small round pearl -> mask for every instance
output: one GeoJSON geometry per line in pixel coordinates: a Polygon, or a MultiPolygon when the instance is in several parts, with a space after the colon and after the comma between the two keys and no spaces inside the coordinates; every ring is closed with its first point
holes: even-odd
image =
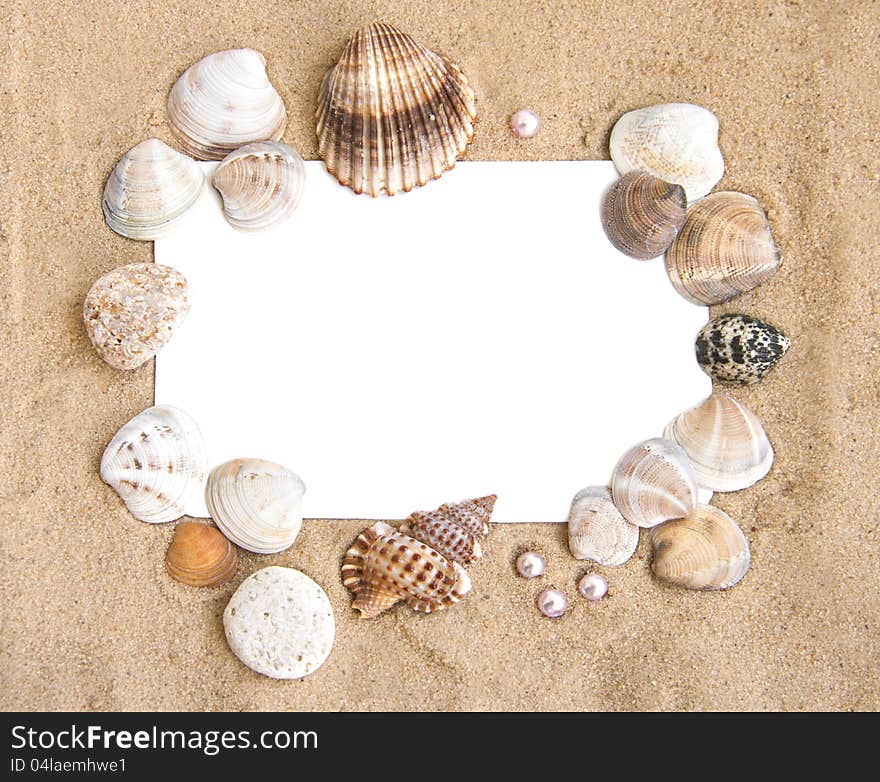
{"type": "Polygon", "coordinates": [[[525,578],[534,578],[543,575],[545,571],[545,560],[541,555],[535,552],[529,551],[520,555],[516,561],[516,567],[519,574],[525,578]]]}
{"type": "Polygon", "coordinates": [[[525,139],[534,137],[538,132],[540,128],[540,119],[537,114],[529,109],[521,109],[514,113],[510,120],[510,126],[513,133],[519,138],[525,139]]]}
{"type": "Polygon", "coordinates": [[[538,608],[542,614],[550,618],[555,618],[560,616],[567,610],[567,600],[564,594],[559,590],[552,588],[548,588],[540,593],[537,599],[538,608]]]}
{"type": "Polygon", "coordinates": [[[602,576],[595,573],[588,573],[581,578],[578,585],[579,593],[586,599],[592,601],[597,601],[603,598],[607,594],[608,588],[608,581],[602,576]]]}

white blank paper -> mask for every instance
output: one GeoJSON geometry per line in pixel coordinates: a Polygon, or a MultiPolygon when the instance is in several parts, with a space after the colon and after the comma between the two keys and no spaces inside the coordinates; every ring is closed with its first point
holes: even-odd
{"type": "Polygon", "coordinates": [[[659,435],[669,418],[709,394],[711,384],[695,362],[693,341],[708,312],[679,298],[666,278],[662,259],[642,263],[621,255],[607,242],[598,217],[601,196],[617,175],[611,162],[461,162],[441,179],[411,193],[380,199],[356,196],[328,175],[320,162],[309,162],[303,201],[292,219],[274,230],[253,234],[239,232],[225,223],[217,194],[209,186],[179,231],[155,244],[155,261],[180,269],[191,285],[191,313],[157,360],[155,403],[179,406],[196,418],[206,438],[212,465],[237,457],[252,456],[277,461],[300,475],[308,486],[303,509],[308,518],[394,519],[450,501],[497,492],[496,521],[565,521],[572,495],[588,484],[604,484],[621,452],[642,439],[659,435]]]}

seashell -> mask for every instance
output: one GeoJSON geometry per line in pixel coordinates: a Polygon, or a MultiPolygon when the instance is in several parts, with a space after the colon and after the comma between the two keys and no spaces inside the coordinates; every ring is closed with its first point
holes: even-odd
{"type": "Polygon", "coordinates": [[[621,457],[614,469],[611,481],[611,492],[615,506],[628,521],[641,527],[652,527],[668,520],[684,517],[692,513],[697,501],[697,486],[694,473],[684,451],[677,445],[667,439],[653,438],[633,447],[621,457]]]}
{"type": "Polygon", "coordinates": [[[616,249],[629,256],[641,260],[655,258],[666,250],[683,224],[687,205],[684,189],[679,185],[666,182],[650,174],[639,171],[632,171],[613,184],[603,199],[601,220],[606,234],[616,249]]]}
{"type": "Polygon", "coordinates": [[[230,600],[223,614],[224,631],[230,648],[240,661],[256,672],[275,679],[299,679],[317,670],[328,659],[335,637],[335,619],[328,596],[321,586],[301,572],[287,567],[271,566],[257,571],[243,581],[230,600]]]}
{"type": "Polygon", "coordinates": [[[740,403],[725,394],[715,392],[700,404],[678,415],[665,429],[664,436],[680,445],[689,458],[700,485],[719,492],[735,491],[752,485],[765,476],[771,468],[774,457],[773,449],[757,416],[740,403]]]}
{"type": "Polygon", "coordinates": [[[201,433],[192,418],[182,410],[166,405],[149,407],[133,418],[119,430],[103,452],[100,468],[101,479],[117,492],[132,515],[139,520],[150,523],[161,523],[174,520],[185,514],[197,515],[201,506],[201,497],[207,473],[207,455],[201,433]]]}
{"type": "Polygon", "coordinates": [[[481,540],[488,535],[488,522],[496,498],[495,494],[475,500],[466,500],[460,503],[442,505],[438,510],[426,512],[418,511],[410,515],[400,527],[400,531],[426,544],[451,561],[467,564],[482,556],[481,540]]]}
{"type": "Polygon", "coordinates": [[[283,101],[269,80],[263,55],[252,49],[244,48],[221,51],[208,55],[188,68],[174,84],[168,98],[167,105],[170,128],[185,151],[200,160],[222,160],[228,153],[249,142],[280,139],[286,126],[286,111],[283,101]]]}
{"type": "Polygon", "coordinates": [[[228,222],[235,227],[244,230],[258,230],[268,228],[289,217],[300,203],[305,175],[305,166],[300,156],[293,148],[276,141],[263,141],[246,145],[234,151],[224,158],[212,175],[212,184],[222,195],[225,216],[228,222]]]}
{"type": "Polygon", "coordinates": [[[150,241],[163,238],[177,226],[186,212],[196,203],[204,185],[204,174],[196,161],[176,151],[156,138],[150,138],[133,147],[116,164],[105,185],[102,198],[102,209],[108,227],[127,238],[150,241]]]}
{"type": "Polygon", "coordinates": [[[634,170],[645,171],[667,182],[681,185],[685,190],[688,202],[692,202],[708,194],[724,174],[724,162],[718,144],[719,122],[713,113],[705,108],[689,103],[668,103],[638,109],[622,115],[613,128],[610,139],[610,155],[619,173],[624,175],[634,170]]]}
{"type": "Polygon", "coordinates": [[[652,572],[660,579],[691,589],[726,589],[738,583],[749,569],[750,555],[748,542],[739,526],[724,511],[709,505],[698,505],[693,514],[686,518],[670,521],[651,530],[651,543],[653,550],[652,572]]]}
{"type": "Polygon", "coordinates": [[[316,113],[319,152],[329,172],[356,193],[365,192],[376,198],[382,192],[391,195],[423,185],[452,168],[473,138],[476,111],[473,90],[457,66],[419,44],[410,36],[388,24],[376,22],[352,34],[338,62],[324,77],[316,113]]]}
{"type": "Polygon", "coordinates": [[[637,546],[639,538],[639,527],[627,521],[613,503],[611,492],[607,487],[591,486],[579,491],[573,499],[568,520],[568,542],[572,555],[579,560],[592,560],[607,566],[619,565],[630,559],[637,546]]]}
{"type": "Polygon", "coordinates": [[[726,314],[712,320],[704,326],[697,337],[695,345],[697,361],[704,372],[718,381],[741,385],[757,383],[774,367],[790,347],[790,340],[776,328],[760,320],[745,315],[726,314]]]}
{"type": "Polygon", "coordinates": [[[276,553],[286,549],[294,543],[302,524],[302,499],[306,488],[299,476],[280,465],[267,461],[246,458],[229,461],[213,469],[208,477],[205,493],[205,500],[211,516],[225,536],[239,546],[255,553],[265,554],[276,553]]]}
{"type": "Polygon", "coordinates": [[[194,522],[181,522],[175,529],[173,538],[165,555],[165,567],[170,576],[180,582],[191,586],[210,587],[218,585],[226,581],[234,575],[238,563],[237,548],[214,527],[194,522]]]}
{"type": "Polygon", "coordinates": [[[378,522],[361,533],[346,554],[342,568],[343,583],[355,596],[352,605],[360,614],[360,618],[372,618],[399,602],[404,601],[414,610],[429,613],[442,610],[464,598],[471,589],[470,577],[459,563],[450,561],[425,543],[407,535],[382,522],[378,522]]]}
{"type": "Polygon", "coordinates": [[[764,211],[752,196],[736,192],[721,192],[712,194],[688,209],[684,223],[665,255],[666,272],[678,293],[692,303],[710,305],[723,303],[759,286],[777,271],[780,261],[764,211]]]}
{"type": "Polygon", "coordinates": [[[89,338],[100,356],[114,368],[125,370],[136,369],[153,357],[172,337],[177,328],[190,310],[186,278],[174,269],[153,263],[135,263],[115,269],[99,278],[90,289],[83,304],[83,318],[89,338]]]}

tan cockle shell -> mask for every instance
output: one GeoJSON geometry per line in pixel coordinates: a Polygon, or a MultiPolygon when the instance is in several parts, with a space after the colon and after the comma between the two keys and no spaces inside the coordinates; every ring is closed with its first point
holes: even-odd
{"type": "Polygon", "coordinates": [[[405,601],[413,610],[428,613],[442,610],[464,598],[471,589],[471,582],[465,570],[456,562],[451,562],[429,546],[396,530],[388,524],[378,522],[361,533],[346,554],[342,568],[343,583],[354,595],[352,607],[360,612],[360,618],[373,618],[398,602],[405,601]]]}
{"type": "Polygon", "coordinates": [[[93,284],[84,301],[83,318],[89,338],[101,357],[114,368],[125,370],[136,369],[153,357],[170,340],[190,309],[187,280],[173,268],[153,263],[135,263],[115,269],[102,276],[93,284]]]}
{"type": "Polygon", "coordinates": [[[774,455],[772,447],[760,421],[748,408],[727,395],[716,392],[703,402],[677,416],[665,429],[664,436],[676,442],[687,454],[700,485],[719,492],[735,491],[752,485],[766,475],[773,463],[774,455]]]}
{"type": "Polygon", "coordinates": [[[102,198],[103,213],[108,226],[119,234],[132,239],[153,241],[165,237],[178,225],[184,215],[197,201],[204,185],[204,174],[196,161],[176,151],[158,139],[150,138],[133,147],[116,164],[105,185],[102,198]]]}
{"type": "Polygon", "coordinates": [[[711,194],[688,209],[683,226],[666,252],[665,265],[670,280],[678,293],[690,302],[700,305],[713,305],[723,303],[757,287],[776,273],[780,263],[778,252],[772,238],[766,215],[755,198],[736,192],[719,192],[711,194]]]}
{"type": "Polygon", "coordinates": [[[686,516],[692,513],[697,501],[697,486],[693,471],[685,453],[678,445],[665,439],[653,438],[633,447],[621,457],[614,469],[611,481],[611,490],[614,504],[628,521],[641,527],[651,527],[669,520],[686,516]]]}
{"type": "Polygon", "coordinates": [[[256,141],[280,139],[286,124],[286,112],[282,99],[269,80],[266,71],[266,61],[262,54],[252,49],[243,48],[221,51],[208,55],[188,68],[174,84],[168,98],[167,105],[170,128],[185,151],[200,160],[221,160],[230,152],[245,144],[256,141]]]}
{"type": "Polygon", "coordinates": [[[568,540],[571,553],[577,560],[592,560],[607,566],[619,565],[630,559],[637,546],[639,538],[639,527],[627,521],[613,503],[610,490],[603,486],[591,486],[580,491],[573,499],[568,520],[568,540]]]}
{"type": "Polygon", "coordinates": [[[259,230],[271,227],[289,217],[297,207],[301,198],[305,176],[305,167],[301,158],[295,150],[289,146],[275,141],[262,141],[246,145],[230,153],[215,170],[212,177],[212,184],[222,195],[224,215],[230,224],[242,230],[259,230]]]}
{"type": "Polygon", "coordinates": [[[161,523],[174,520],[185,514],[200,515],[201,497],[207,474],[207,455],[201,433],[192,418],[180,409],[165,405],[145,409],[121,428],[105,449],[100,466],[100,477],[117,492],[135,518],[150,523],[161,523]]]}
{"type": "Polygon", "coordinates": [[[684,221],[687,203],[684,189],[679,185],[671,184],[645,172],[631,171],[613,184],[603,199],[601,219],[605,233],[616,249],[629,256],[641,260],[651,259],[660,255],[668,248],[684,221]]]}
{"type": "Polygon", "coordinates": [[[659,579],[692,589],[726,589],[738,583],[747,572],[750,562],[750,554],[748,542],[740,528],[726,513],[710,505],[699,505],[689,517],[668,522],[652,529],[650,534],[653,551],[652,571],[659,579]]]}
{"type": "Polygon", "coordinates": [[[457,67],[388,23],[375,22],[352,35],[337,64],[324,76],[316,113],[319,152],[329,172],[356,193],[393,195],[423,185],[452,168],[473,138],[476,111],[473,90],[457,67]]]}
{"type": "Polygon", "coordinates": [[[689,203],[708,194],[724,174],[724,162],[718,146],[719,122],[712,112],[701,106],[685,103],[668,103],[641,108],[622,115],[613,128],[610,140],[611,157],[618,171],[623,175],[635,170],[645,171],[667,182],[683,185],[689,203]]]}
{"type": "Polygon", "coordinates": [[[219,585],[233,576],[237,567],[238,559],[236,547],[214,527],[194,522],[181,522],[175,529],[173,539],[167,550],[165,558],[165,567],[170,576],[180,582],[191,586],[208,587],[219,585]]]}
{"type": "Polygon", "coordinates": [[[209,475],[205,491],[205,499],[210,515],[222,532],[234,543],[252,552],[264,554],[280,552],[293,544],[300,530],[302,522],[302,500],[306,488],[299,476],[278,464],[258,459],[234,459],[213,469],[209,475]]]}
{"type": "Polygon", "coordinates": [[[496,499],[495,494],[474,500],[466,500],[460,503],[442,505],[438,510],[426,512],[419,511],[412,514],[401,524],[400,531],[426,544],[451,561],[466,564],[482,556],[481,540],[488,534],[488,522],[496,499]]]}

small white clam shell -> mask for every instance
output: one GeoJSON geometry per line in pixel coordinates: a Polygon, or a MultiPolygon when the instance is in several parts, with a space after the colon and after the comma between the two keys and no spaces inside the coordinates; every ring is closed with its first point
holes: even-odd
{"type": "Polygon", "coordinates": [[[174,520],[184,515],[201,515],[201,498],[207,474],[207,455],[201,433],[192,418],[180,409],[165,405],[145,409],[121,428],[105,449],[100,466],[101,479],[115,489],[133,516],[148,523],[161,523],[174,520]]]}
{"type": "Polygon", "coordinates": [[[705,196],[724,175],[724,162],[718,144],[719,122],[713,113],[705,108],[689,103],[668,103],[638,109],[624,114],[613,127],[610,140],[610,156],[621,175],[636,170],[645,171],[665,181],[683,186],[689,203],[705,196]]]}
{"type": "Polygon", "coordinates": [[[209,55],[189,67],[172,87],[167,104],[170,127],[184,150],[200,160],[221,160],[231,151],[249,142],[280,139],[286,124],[286,112],[282,99],[268,79],[265,57],[255,50],[245,48],[217,52],[209,55]]]}
{"type": "Polygon", "coordinates": [[[303,481],[291,471],[275,463],[257,459],[236,459],[218,466],[210,472],[205,490],[205,500],[212,519],[229,539],[243,548],[256,553],[277,553],[292,545],[300,530],[302,522],[302,499],[306,489],[303,481]]]}
{"type": "Polygon", "coordinates": [[[573,499],[568,520],[568,541],[572,555],[579,560],[592,560],[607,566],[618,565],[627,561],[635,551],[639,538],[639,527],[627,521],[614,504],[610,490],[603,486],[591,486],[580,491],[573,499]]]}
{"type": "Polygon", "coordinates": [[[150,241],[162,238],[175,228],[183,216],[196,203],[204,184],[204,175],[196,161],[176,151],[156,138],[150,138],[132,148],[117,163],[106,182],[102,198],[102,208],[107,225],[116,232],[129,238],[150,241]]]}
{"type": "Polygon", "coordinates": [[[684,451],[675,443],[665,439],[654,438],[634,446],[621,457],[614,469],[611,482],[611,490],[614,504],[627,520],[641,527],[651,527],[669,520],[686,516],[693,512],[697,499],[697,485],[693,470],[684,451]]]}
{"type": "Polygon", "coordinates": [[[703,402],[679,415],[666,426],[664,436],[676,442],[687,454],[700,484],[714,491],[729,492],[749,487],[765,476],[772,466],[774,458],[773,449],[760,421],[753,412],[729,396],[716,392],[703,402]]]}
{"type": "Polygon", "coordinates": [[[291,215],[300,202],[305,176],[305,166],[299,154],[290,146],[274,141],[253,142],[232,152],[224,159],[213,173],[212,184],[220,193],[223,200],[225,217],[230,224],[242,230],[259,230],[271,227],[291,215]]]}

